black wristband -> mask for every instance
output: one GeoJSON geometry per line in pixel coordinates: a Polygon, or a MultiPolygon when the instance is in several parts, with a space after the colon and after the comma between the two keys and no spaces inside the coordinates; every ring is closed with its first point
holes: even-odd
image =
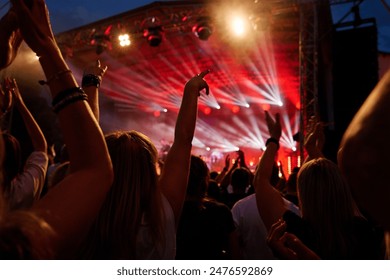
{"type": "Polygon", "coordinates": [[[80,93],[76,92],[76,93],[69,95],[60,101],[53,107],[53,110],[56,114],[67,106],[78,101],[81,101],[88,100],[88,96],[84,93],[80,93]]]}
{"type": "Polygon", "coordinates": [[[101,79],[99,76],[91,74],[86,74],[88,75],[84,75],[82,79],[82,87],[94,86],[94,87],[98,88],[100,87],[101,79]]]}
{"type": "Polygon", "coordinates": [[[52,102],[52,106],[54,107],[60,102],[64,99],[71,94],[76,93],[84,94],[84,90],[82,88],[78,87],[73,87],[64,90],[60,92],[53,98],[52,102]]]}
{"type": "Polygon", "coordinates": [[[272,137],[268,138],[265,144],[266,147],[269,143],[275,143],[277,145],[277,149],[279,149],[280,145],[279,146],[279,141],[275,138],[272,137]]]}

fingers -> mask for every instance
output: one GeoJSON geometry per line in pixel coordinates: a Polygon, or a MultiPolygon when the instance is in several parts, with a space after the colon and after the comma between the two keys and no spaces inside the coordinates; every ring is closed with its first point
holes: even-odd
{"type": "Polygon", "coordinates": [[[210,70],[209,69],[204,71],[203,70],[200,74],[196,75],[202,78],[204,78],[209,72],[210,74],[210,70]]]}
{"type": "Polygon", "coordinates": [[[210,73],[210,72],[209,68],[208,70],[203,71],[195,77],[200,77],[202,79],[203,83],[200,84],[200,86],[199,90],[201,90],[205,89],[206,96],[207,95],[209,95],[209,87],[207,83],[203,78],[209,73],[210,73]]]}
{"type": "Polygon", "coordinates": [[[273,124],[274,121],[273,120],[268,111],[265,111],[266,122],[268,126],[272,124],[273,124]]]}
{"type": "Polygon", "coordinates": [[[279,124],[280,124],[280,114],[278,113],[276,113],[275,118],[276,123],[279,124]]]}
{"type": "Polygon", "coordinates": [[[108,67],[109,66],[104,65],[106,66],[102,66],[100,60],[97,60],[96,63],[96,67],[97,67],[102,71],[101,75],[102,75],[107,71],[108,67]]]}
{"type": "Polygon", "coordinates": [[[289,233],[285,233],[285,240],[286,246],[287,246],[296,253],[300,260],[301,259],[319,259],[319,257],[310,249],[304,244],[303,244],[301,240],[297,238],[294,234],[289,233]]]}
{"type": "Polygon", "coordinates": [[[280,218],[277,222],[272,225],[269,231],[269,235],[268,236],[267,241],[271,241],[273,238],[280,239],[283,235],[287,227],[287,225],[285,221],[281,219],[280,218]]]}

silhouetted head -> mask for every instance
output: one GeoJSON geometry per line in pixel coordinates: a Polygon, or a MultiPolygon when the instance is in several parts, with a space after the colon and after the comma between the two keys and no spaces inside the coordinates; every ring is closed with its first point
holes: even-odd
{"type": "Polygon", "coordinates": [[[187,188],[187,195],[198,198],[204,198],[206,194],[209,178],[209,170],[206,163],[200,157],[191,155],[190,171],[187,188]]]}
{"type": "Polygon", "coordinates": [[[297,191],[297,177],[299,170],[299,168],[294,168],[289,176],[289,177],[286,183],[287,191],[287,192],[294,193],[297,191]]]}
{"type": "Polygon", "coordinates": [[[216,171],[211,171],[210,174],[210,179],[216,180],[215,179],[217,178],[218,174],[218,172],[216,171]]]}
{"type": "Polygon", "coordinates": [[[220,188],[217,182],[217,181],[210,179],[208,184],[207,191],[207,197],[212,198],[218,200],[220,199],[221,193],[220,188]]]}
{"type": "Polygon", "coordinates": [[[239,168],[234,169],[231,175],[231,183],[234,192],[245,192],[246,188],[250,185],[250,174],[248,169],[244,168],[241,167],[239,168]]]}

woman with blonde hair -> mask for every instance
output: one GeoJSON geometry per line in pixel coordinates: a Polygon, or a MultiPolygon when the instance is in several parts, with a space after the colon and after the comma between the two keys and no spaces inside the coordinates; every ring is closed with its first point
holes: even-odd
{"type": "MultiPolygon", "coordinates": [[[[297,237],[313,252],[323,259],[384,259],[384,253],[382,245],[383,235],[377,233],[371,223],[361,216],[356,208],[350,191],[337,165],[321,156],[322,128],[320,122],[315,126],[305,141],[305,147],[308,152],[309,157],[298,173],[297,182],[297,188],[301,217],[287,210],[282,200],[282,195],[269,184],[272,167],[279,145],[279,139],[281,135],[281,128],[278,114],[274,120],[266,111],[266,119],[271,138],[267,139],[266,149],[257,168],[254,181],[258,210],[268,230],[275,234],[275,227],[279,235],[277,238],[287,241],[284,231],[297,237]]],[[[308,254],[302,258],[314,255],[308,254]]],[[[287,245],[289,242],[280,242],[287,245]]]]}
{"type": "Polygon", "coordinates": [[[92,259],[174,259],[176,246],[176,231],[185,197],[190,164],[191,147],[197,115],[197,102],[201,89],[205,89],[208,95],[208,86],[203,78],[210,71],[205,71],[188,80],[184,88],[183,98],[176,123],[174,141],[168,153],[160,175],[157,174],[158,154],[154,145],[146,135],[136,131],[118,131],[105,135],[114,170],[114,183],[86,239],[81,254],[81,258],[92,259]]]}

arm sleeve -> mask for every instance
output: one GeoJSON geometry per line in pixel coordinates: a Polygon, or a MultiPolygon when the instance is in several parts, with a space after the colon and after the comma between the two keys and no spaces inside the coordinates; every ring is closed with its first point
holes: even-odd
{"type": "Polygon", "coordinates": [[[11,184],[11,190],[9,196],[10,205],[12,209],[16,209],[27,208],[31,207],[34,201],[35,200],[39,199],[45,180],[48,164],[48,157],[45,152],[37,151],[33,151],[27,159],[24,168],[23,172],[17,175],[11,184]]]}

